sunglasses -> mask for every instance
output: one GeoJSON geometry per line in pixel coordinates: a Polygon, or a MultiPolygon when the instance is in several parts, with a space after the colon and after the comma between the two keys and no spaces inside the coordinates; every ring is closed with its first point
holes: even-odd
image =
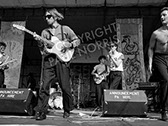
{"type": "Polygon", "coordinates": [[[115,45],[111,45],[110,47],[115,47],[115,45]]]}
{"type": "Polygon", "coordinates": [[[49,19],[54,16],[51,15],[45,15],[45,20],[47,18],[49,19]]]}

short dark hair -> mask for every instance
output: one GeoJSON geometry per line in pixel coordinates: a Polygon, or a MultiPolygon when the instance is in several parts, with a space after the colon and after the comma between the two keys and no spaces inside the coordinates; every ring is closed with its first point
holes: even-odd
{"type": "Polygon", "coordinates": [[[102,55],[100,57],[99,55],[98,61],[102,60],[100,59],[105,59],[106,61],[106,56],[102,55]]]}
{"type": "Polygon", "coordinates": [[[164,7],[159,11],[162,12],[165,10],[167,10],[168,12],[168,7],[164,7]]]}
{"type": "Polygon", "coordinates": [[[2,46],[6,47],[6,43],[5,43],[1,41],[0,44],[0,46],[2,46]]]}

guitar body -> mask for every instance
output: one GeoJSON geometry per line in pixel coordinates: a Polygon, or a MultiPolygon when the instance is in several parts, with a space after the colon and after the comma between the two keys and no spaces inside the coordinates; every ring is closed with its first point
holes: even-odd
{"type": "Polygon", "coordinates": [[[74,53],[74,49],[67,49],[64,51],[63,52],[64,45],[64,41],[60,41],[57,37],[53,36],[51,39],[51,42],[55,43],[53,44],[55,45],[51,48],[46,48],[46,49],[49,53],[53,53],[56,54],[59,59],[64,62],[69,62],[72,58],[74,53]]]}
{"type": "Polygon", "coordinates": [[[102,81],[106,79],[106,75],[104,74],[100,75],[98,75],[93,77],[93,81],[94,80],[96,84],[100,84],[102,81]]]}

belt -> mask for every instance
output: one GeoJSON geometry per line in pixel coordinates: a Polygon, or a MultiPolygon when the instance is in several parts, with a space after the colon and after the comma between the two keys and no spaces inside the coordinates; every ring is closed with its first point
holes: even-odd
{"type": "Polygon", "coordinates": [[[166,58],[168,58],[168,54],[156,53],[155,52],[154,56],[158,56],[166,58]]]}
{"type": "Polygon", "coordinates": [[[162,53],[154,53],[154,55],[167,56],[168,56],[168,54],[162,53]]]}

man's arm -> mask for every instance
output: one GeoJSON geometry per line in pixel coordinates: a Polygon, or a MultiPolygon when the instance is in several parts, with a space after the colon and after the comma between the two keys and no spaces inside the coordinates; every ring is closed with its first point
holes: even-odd
{"type": "Polygon", "coordinates": [[[124,56],[122,53],[121,56],[117,59],[113,59],[115,58],[111,57],[115,66],[117,67],[123,62],[124,56]]]}
{"type": "Polygon", "coordinates": [[[54,43],[50,40],[47,39],[51,37],[48,36],[50,36],[48,32],[45,30],[43,30],[40,37],[38,34],[34,33],[33,38],[34,36],[34,39],[38,42],[38,46],[41,47],[45,46],[44,45],[48,48],[52,48],[54,45],[54,43]]]}
{"type": "Polygon", "coordinates": [[[150,73],[152,73],[152,66],[153,58],[154,50],[156,42],[156,37],[155,33],[152,33],[149,43],[148,54],[148,59],[149,57],[148,64],[148,68],[150,73]]]}
{"type": "Polygon", "coordinates": [[[91,73],[92,75],[96,75],[97,73],[96,72],[97,70],[96,65],[91,73]]]}
{"type": "Polygon", "coordinates": [[[75,33],[70,27],[66,26],[64,26],[63,29],[64,30],[66,31],[68,36],[67,37],[68,40],[70,40],[70,47],[73,48],[74,48],[80,45],[80,40],[75,33]]]}
{"type": "Polygon", "coordinates": [[[78,38],[76,38],[71,42],[72,46],[72,47],[76,47],[80,45],[80,39],[78,38]]]}

